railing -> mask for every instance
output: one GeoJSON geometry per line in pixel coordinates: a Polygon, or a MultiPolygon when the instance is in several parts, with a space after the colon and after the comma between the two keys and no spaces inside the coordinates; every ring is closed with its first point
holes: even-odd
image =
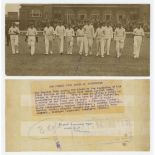
{"type": "MultiPolygon", "coordinates": [[[[148,37],[150,37],[150,32],[145,32],[145,36],[148,37]]],[[[22,35],[26,35],[24,34],[28,31],[20,31],[21,36],[22,35]]],[[[126,32],[127,35],[133,35],[133,32],[126,32]]],[[[39,35],[42,35],[43,31],[37,31],[39,35]]]]}

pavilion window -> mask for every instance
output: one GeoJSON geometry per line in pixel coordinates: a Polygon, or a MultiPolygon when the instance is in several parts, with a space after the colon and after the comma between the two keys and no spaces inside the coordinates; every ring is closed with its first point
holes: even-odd
{"type": "Polygon", "coordinates": [[[123,18],[123,16],[121,15],[119,15],[119,20],[120,22],[123,18]]]}
{"type": "Polygon", "coordinates": [[[80,15],[80,20],[84,20],[85,16],[86,15],[80,15]]]}
{"type": "Polygon", "coordinates": [[[55,13],[54,16],[55,19],[61,20],[61,14],[59,13],[55,13]]]}
{"type": "Polygon", "coordinates": [[[110,15],[106,15],[106,19],[107,21],[111,19],[111,16],[110,15]]]}
{"type": "Polygon", "coordinates": [[[32,17],[41,17],[42,16],[41,11],[42,10],[37,9],[33,9],[32,12],[32,17]]]}

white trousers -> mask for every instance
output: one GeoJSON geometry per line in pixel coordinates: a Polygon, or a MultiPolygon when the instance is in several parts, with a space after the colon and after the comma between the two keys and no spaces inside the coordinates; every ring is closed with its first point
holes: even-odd
{"type": "Polygon", "coordinates": [[[103,50],[102,47],[102,42],[103,42],[102,38],[96,38],[96,45],[97,51],[97,55],[100,55],[101,54],[101,50],[103,50]]]}
{"type": "Polygon", "coordinates": [[[35,51],[35,49],[36,37],[34,36],[28,36],[28,45],[30,46],[31,50],[31,55],[34,55],[35,51]]]}
{"type": "Polygon", "coordinates": [[[10,35],[10,40],[11,46],[12,54],[16,54],[14,53],[18,52],[18,35],[10,35]]]}
{"type": "Polygon", "coordinates": [[[107,55],[111,54],[109,52],[110,50],[111,38],[106,38],[105,43],[107,55]]]}
{"type": "Polygon", "coordinates": [[[101,41],[101,56],[104,56],[105,50],[105,42],[106,44],[105,38],[102,38],[101,41]]]}
{"type": "Polygon", "coordinates": [[[88,38],[88,47],[91,48],[92,48],[93,42],[93,38],[88,38]]]}
{"type": "Polygon", "coordinates": [[[142,40],[142,36],[134,36],[134,53],[133,53],[135,57],[137,57],[138,59],[140,52],[142,40]]]}
{"type": "MultiPolygon", "coordinates": [[[[52,47],[53,45],[53,40],[52,36],[45,36],[45,50],[47,55],[49,53],[50,43],[52,47]]],[[[51,55],[52,53],[52,49],[50,49],[51,55]]]]}
{"type": "Polygon", "coordinates": [[[77,37],[77,44],[79,48],[79,54],[82,54],[84,41],[84,37],[77,37]]]}
{"type": "Polygon", "coordinates": [[[88,39],[85,35],[84,37],[84,47],[85,55],[88,55],[88,39]]]}
{"type": "Polygon", "coordinates": [[[67,50],[67,54],[72,54],[73,44],[73,37],[66,37],[66,44],[67,50]]]}
{"type": "Polygon", "coordinates": [[[93,40],[92,36],[90,39],[88,36],[88,49],[90,56],[92,53],[93,41],[93,40]]]}
{"type": "Polygon", "coordinates": [[[64,36],[59,36],[58,39],[58,47],[60,48],[59,51],[61,53],[63,53],[64,47],[64,36]]]}
{"type": "Polygon", "coordinates": [[[118,58],[120,55],[120,50],[124,48],[124,40],[122,39],[117,39],[116,42],[116,50],[118,58]]]}

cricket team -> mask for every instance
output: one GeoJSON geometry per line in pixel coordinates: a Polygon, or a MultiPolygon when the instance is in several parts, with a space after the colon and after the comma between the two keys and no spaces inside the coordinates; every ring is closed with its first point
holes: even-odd
{"type": "MultiPolygon", "coordinates": [[[[119,59],[124,49],[124,44],[126,36],[126,32],[121,23],[117,24],[117,26],[114,31],[109,22],[105,23],[98,23],[95,31],[93,24],[89,21],[85,21],[85,25],[78,25],[78,27],[75,31],[69,23],[67,26],[64,26],[62,22],[58,22],[56,27],[55,28],[48,23],[46,25],[43,31],[45,47],[45,53],[43,54],[53,54],[53,45],[55,44],[55,40],[56,40],[58,44],[59,52],[61,55],[64,53],[64,42],[66,45],[67,54],[72,54],[73,50],[74,38],[75,36],[76,38],[78,49],[78,51],[80,55],[84,54],[85,56],[92,55],[93,52],[92,49],[94,42],[96,45],[96,51],[95,55],[98,56],[104,57],[106,53],[106,55],[110,55],[110,52],[111,40],[114,39],[116,43],[115,45],[116,49],[116,55],[119,59]]],[[[142,24],[137,24],[136,28],[134,28],[133,33],[133,42],[134,40],[133,49],[133,56],[135,59],[139,58],[142,42],[144,35],[144,31],[141,25],[142,24]]],[[[35,47],[36,47],[36,43],[38,40],[38,32],[34,25],[32,24],[28,28],[26,34],[26,39],[25,39],[30,49],[30,55],[34,55],[36,50],[35,47]]],[[[9,29],[10,40],[12,52],[12,54],[20,53],[18,48],[20,31],[19,30],[19,29],[14,22],[11,27],[9,29]]]]}

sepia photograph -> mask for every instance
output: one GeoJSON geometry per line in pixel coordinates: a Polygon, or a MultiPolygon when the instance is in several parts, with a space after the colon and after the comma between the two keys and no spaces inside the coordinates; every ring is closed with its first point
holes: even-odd
{"type": "Polygon", "coordinates": [[[7,3],[5,6],[5,73],[9,76],[149,76],[150,74],[150,4],[49,4],[15,4],[7,3]]]}
{"type": "Polygon", "coordinates": [[[1,54],[2,56],[0,69],[1,71],[1,91],[2,133],[2,154],[10,153],[27,152],[33,154],[36,152],[49,154],[50,153],[63,153],[67,152],[72,154],[80,152],[80,155],[104,153],[104,155],[115,154],[152,155],[153,151],[153,113],[153,107],[154,99],[151,93],[155,91],[153,86],[154,82],[154,76],[152,68],[154,68],[154,35],[155,22],[154,18],[155,14],[155,3],[151,0],[133,0],[129,1],[123,0],[96,1],[90,0],[75,1],[69,0],[58,1],[54,0],[37,1],[31,2],[31,0],[3,0],[0,4],[2,5],[0,30],[1,36],[1,54]]]}

